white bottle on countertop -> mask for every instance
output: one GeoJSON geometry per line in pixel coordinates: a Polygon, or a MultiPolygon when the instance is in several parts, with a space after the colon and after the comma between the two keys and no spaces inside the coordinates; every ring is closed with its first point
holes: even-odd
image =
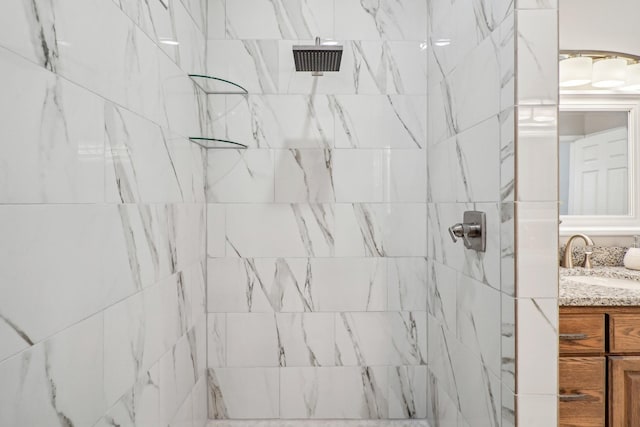
{"type": "Polygon", "coordinates": [[[640,270],[640,236],[634,236],[635,240],[633,247],[629,248],[626,253],[623,261],[624,265],[627,269],[636,270],[640,270]]]}

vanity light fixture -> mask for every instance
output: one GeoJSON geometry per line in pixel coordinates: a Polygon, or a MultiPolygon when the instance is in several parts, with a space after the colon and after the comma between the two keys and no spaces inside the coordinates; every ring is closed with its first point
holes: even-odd
{"type": "Polygon", "coordinates": [[[640,91],[640,56],[617,52],[601,51],[560,51],[559,74],[559,84],[560,88],[599,89],[640,91]]]}
{"type": "Polygon", "coordinates": [[[640,91],[640,63],[636,63],[631,65],[627,66],[626,82],[624,88],[625,90],[640,91]]]}
{"type": "Polygon", "coordinates": [[[626,80],[626,76],[627,60],[623,58],[615,57],[600,60],[595,62],[593,66],[593,73],[592,86],[599,88],[616,88],[624,85],[626,80]]]}
{"type": "Polygon", "coordinates": [[[573,56],[560,61],[559,66],[560,74],[559,87],[569,87],[582,86],[590,83],[592,78],[593,59],[588,56],[573,56]]]}

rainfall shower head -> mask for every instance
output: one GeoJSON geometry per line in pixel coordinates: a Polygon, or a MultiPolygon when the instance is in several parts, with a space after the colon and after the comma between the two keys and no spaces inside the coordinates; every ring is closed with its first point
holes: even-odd
{"type": "Polygon", "coordinates": [[[328,44],[322,44],[317,36],[315,45],[293,45],[293,54],[295,63],[296,71],[301,72],[311,72],[315,76],[322,76],[324,72],[334,72],[339,71],[343,49],[342,45],[328,44]]]}

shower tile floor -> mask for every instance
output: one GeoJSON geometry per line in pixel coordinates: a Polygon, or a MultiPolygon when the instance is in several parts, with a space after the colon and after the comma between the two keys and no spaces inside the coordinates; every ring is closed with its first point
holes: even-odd
{"type": "Polygon", "coordinates": [[[209,421],[207,427],[429,427],[427,420],[285,420],[235,420],[233,421],[209,421]]]}

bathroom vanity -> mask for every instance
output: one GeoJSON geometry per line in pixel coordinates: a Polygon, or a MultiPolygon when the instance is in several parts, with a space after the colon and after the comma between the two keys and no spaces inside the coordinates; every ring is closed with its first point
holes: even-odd
{"type": "Polygon", "coordinates": [[[621,267],[598,267],[588,270],[581,268],[561,269],[560,275],[559,410],[559,427],[621,427],[640,426],[640,272],[631,271],[621,267]]]}

